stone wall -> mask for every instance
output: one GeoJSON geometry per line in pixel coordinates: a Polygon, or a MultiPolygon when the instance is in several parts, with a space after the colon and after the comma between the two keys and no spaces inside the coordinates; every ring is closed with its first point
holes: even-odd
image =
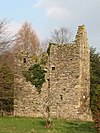
{"type": "Polygon", "coordinates": [[[76,117],[75,114],[75,107],[76,109],[79,105],[80,101],[80,92],[77,86],[79,86],[79,73],[80,75],[79,66],[80,68],[79,59],[79,47],[78,49],[77,45],[67,45],[63,46],[59,45],[53,45],[51,46],[50,57],[50,86],[52,97],[52,101],[53,101],[51,109],[52,112],[51,112],[54,116],[58,117],[71,118],[76,117]],[[53,54],[54,53],[56,54],[53,54]]]}
{"type": "Polygon", "coordinates": [[[31,56],[28,52],[25,51],[16,55],[15,60],[15,87],[14,114],[16,116],[40,116],[44,117],[47,115],[46,110],[46,109],[48,102],[48,92],[49,90],[50,105],[51,105],[50,109],[50,113],[52,117],[71,119],[87,120],[91,120],[91,117],[89,105],[90,82],[89,67],[89,49],[86,31],[84,26],[79,26],[76,37],[76,39],[73,43],[69,44],[62,45],[52,44],[50,50],[50,54],[48,57],[48,62],[47,64],[48,72],[46,76],[46,82],[44,83],[40,94],[36,91],[35,87],[31,85],[31,83],[25,81],[25,79],[22,74],[22,70],[29,68],[30,65],[34,63],[31,56]]]}

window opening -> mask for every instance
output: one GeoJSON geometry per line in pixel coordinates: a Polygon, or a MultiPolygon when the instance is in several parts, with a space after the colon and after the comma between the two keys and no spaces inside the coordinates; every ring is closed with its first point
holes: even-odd
{"type": "Polygon", "coordinates": [[[26,58],[23,58],[23,63],[26,63],[26,58]]]}
{"type": "Polygon", "coordinates": [[[55,67],[52,67],[52,70],[55,70],[55,67]]]}
{"type": "Polygon", "coordinates": [[[63,100],[63,95],[60,95],[61,100],[63,100]]]}

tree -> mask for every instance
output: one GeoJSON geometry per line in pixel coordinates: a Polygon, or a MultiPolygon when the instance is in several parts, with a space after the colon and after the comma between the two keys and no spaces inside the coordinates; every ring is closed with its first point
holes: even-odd
{"type": "Polygon", "coordinates": [[[100,133],[100,53],[97,53],[95,48],[92,48],[91,46],[90,53],[90,64],[91,62],[90,67],[90,81],[91,85],[90,83],[91,93],[91,108],[94,120],[96,124],[96,126],[98,129],[100,133]]]}
{"type": "MultiPolygon", "coordinates": [[[[2,61],[0,60],[1,61],[0,64],[0,110],[2,117],[5,111],[6,112],[12,112],[13,110],[13,105],[14,103],[13,104],[14,99],[13,101],[14,89],[14,78],[13,71],[11,67],[12,66],[8,64],[6,60],[2,61]]],[[[5,57],[7,56],[3,56],[3,59],[7,58],[5,57]]]]}
{"type": "Polygon", "coordinates": [[[36,34],[35,30],[33,30],[31,24],[27,22],[25,22],[22,26],[22,27],[17,34],[16,39],[15,45],[14,49],[19,51],[20,50],[25,50],[26,51],[27,50],[34,55],[36,55],[39,51],[40,45],[39,40],[36,34]]]}
{"type": "Polygon", "coordinates": [[[69,43],[72,39],[72,33],[70,29],[64,27],[60,27],[62,28],[54,29],[54,30],[51,34],[51,38],[49,40],[50,43],[65,44],[69,43]]]}
{"type": "Polygon", "coordinates": [[[9,21],[6,19],[2,19],[4,20],[0,20],[0,54],[6,52],[4,51],[8,51],[9,50],[11,45],[14,41],[14,36],[11,36],[7,34],[7,32],[9,21]]]}

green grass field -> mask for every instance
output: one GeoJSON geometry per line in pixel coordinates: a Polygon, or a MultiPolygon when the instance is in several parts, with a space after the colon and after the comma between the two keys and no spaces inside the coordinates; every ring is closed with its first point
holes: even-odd
{"type": "Polygon", "coordinates": [[[20,118],[4,117],[0,117],[0,133],[97,133],[96,129],[94,128],[94,124],[91,122],[76,122],[72,121],[74,122],[63,120],[56,120],[58,119],[52,120],[52,128],[49,129],[45,128],[46,121],[44,119],[40,118],[20,118]]]}

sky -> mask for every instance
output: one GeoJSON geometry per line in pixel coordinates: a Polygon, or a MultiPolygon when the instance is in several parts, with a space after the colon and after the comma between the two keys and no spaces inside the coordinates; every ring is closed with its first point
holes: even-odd
{"type": "Polygon", "coordinates": [[[40,40],[44,40],[48,38],[53,30],[54,29],[61,27],[65,27],[71,29],[71,32],[72,30],[74,36],[75,36],[78,26],[84,24],[86,27],[87,32],[90,46],[96,47],[97,51],[99,51],[100,53],[100,15],[99,17],[100,9],[100,0],[0,0],[0,19],[4,19],[6,18],[10,20],[11,22],[10,27],[10,31],[15,32],[17,32],[21,26],[25,21],[29,21],[32,24],[33,28],[34,29],[35,29],[40,39],[40,40]]]}

